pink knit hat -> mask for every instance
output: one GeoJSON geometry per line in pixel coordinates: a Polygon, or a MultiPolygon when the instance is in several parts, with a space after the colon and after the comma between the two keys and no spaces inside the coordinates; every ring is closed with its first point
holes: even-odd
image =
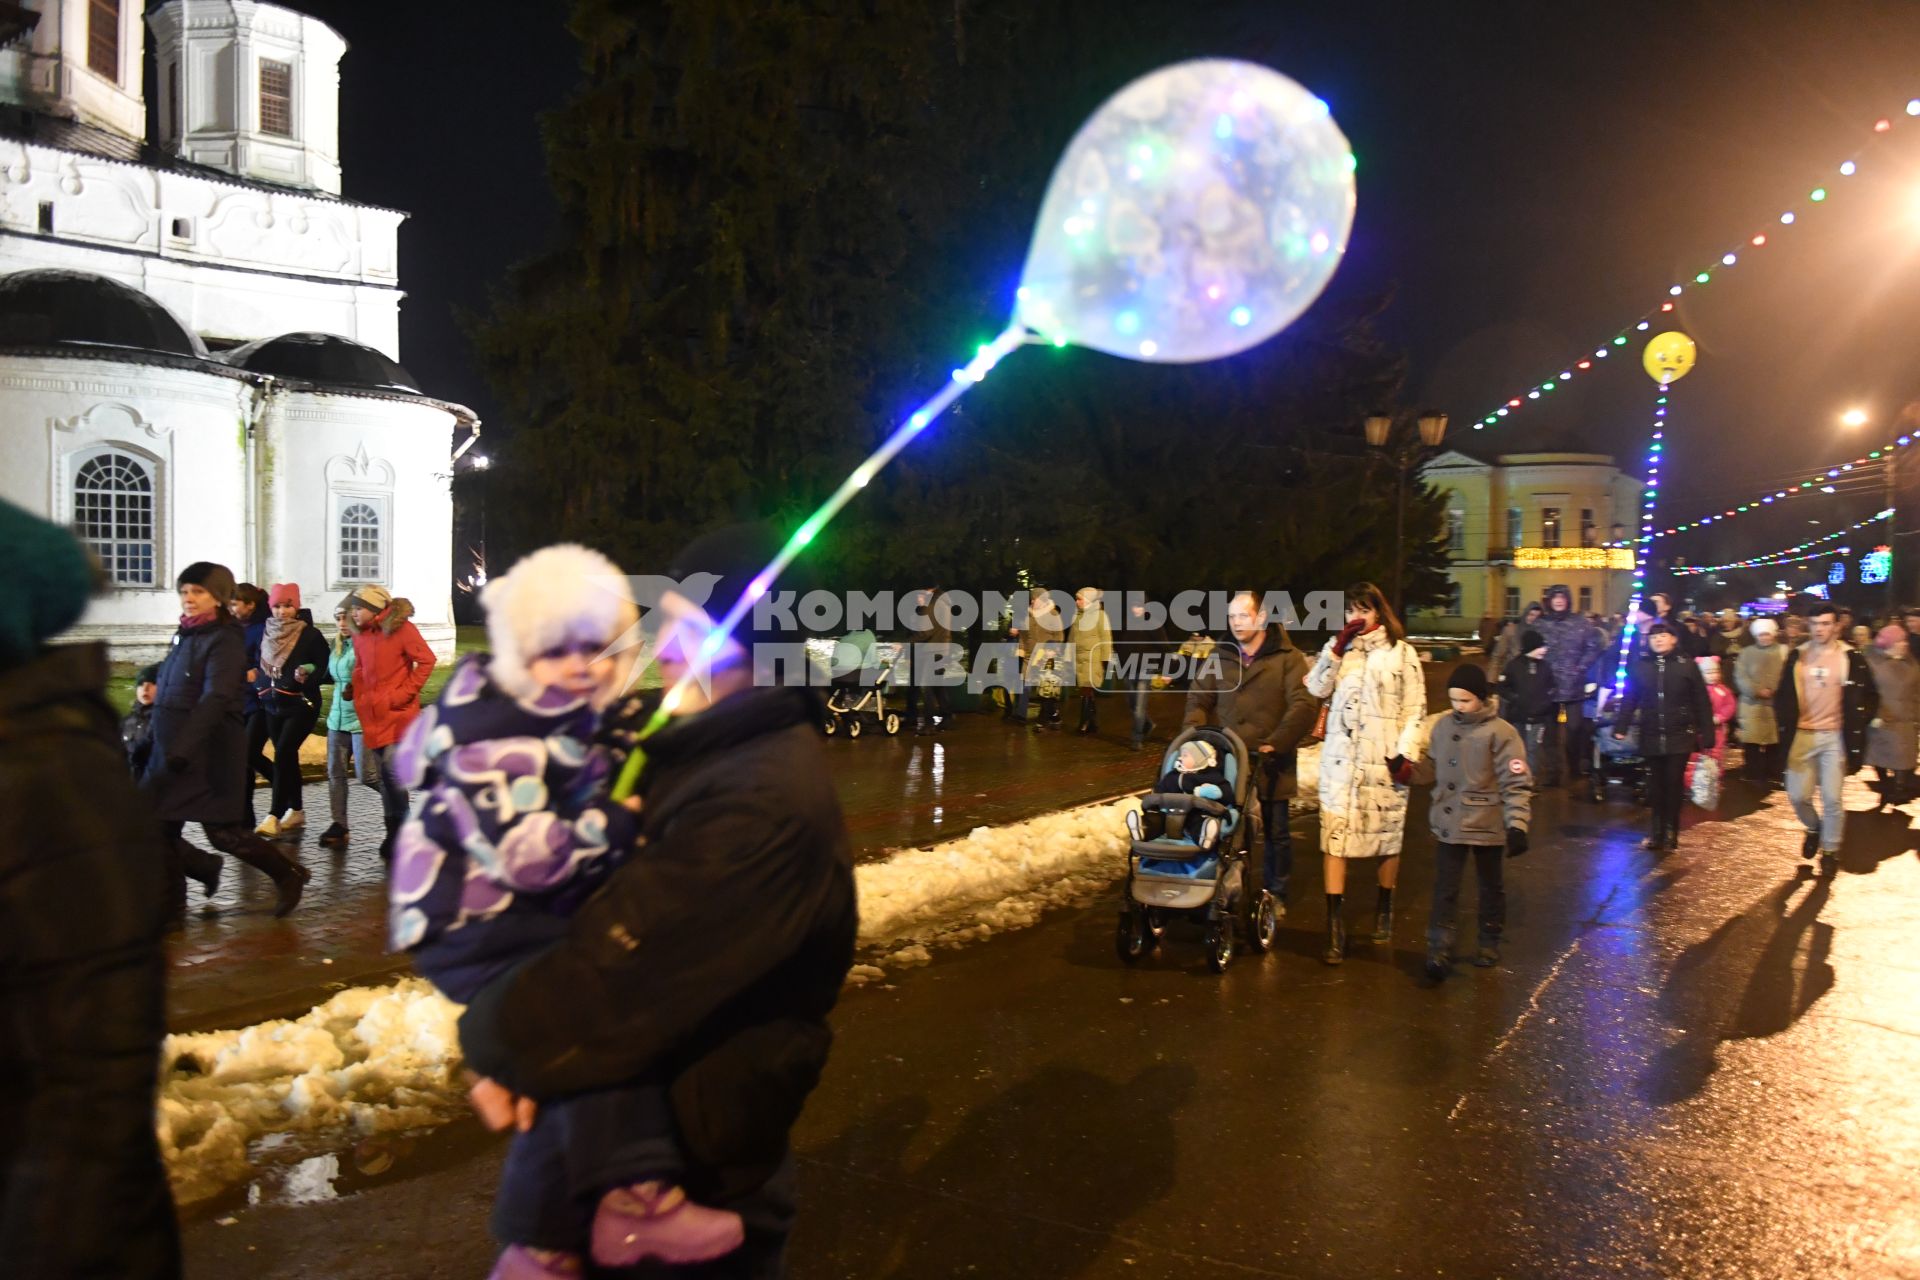
{"type": "Polygon", "coordinates": [[[1890,649],[1900,640],[1906,637],[1906,632],[1899,626],[1890,624],[1882,628],[1875,636],[1875,645],[1881,649],[1890,649]]]}
{"type": "Polygon", "coordinates": [[[301,605],[300,590],[296,583],[282,583],[272,585],[267,595],[270,608],[289,603],[297,608],[301,605]]]}

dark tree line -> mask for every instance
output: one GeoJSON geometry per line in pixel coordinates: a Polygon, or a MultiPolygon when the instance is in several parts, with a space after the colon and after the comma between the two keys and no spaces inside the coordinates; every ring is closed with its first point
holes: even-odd
{"type": "MultiPolygon", "coordinates": [[[[575,0],[569,25],[581,44],[582,83],[542,124],[564,230],[551,249],[516,270],[471,329],[507,413],[492,475],[495,561],[563,535],[596,544],[636,571],[651,568],[700,528],[754,515],[795,526],[869,450],[1004,322],[1050,167],[1080,121],[1122,82],[1160,63],[1245,41],[1164,5],[1097,0],[1060,3],[575,0]]],[[[1087,582],[1156,592],[1240,583],[1308,590],[1388,575],[1394,524],[1393,475],[1357,447],[1360,417],[1397,399],[1403,366],[1372,334],[1382,299],[1352,296],[1339,282],[1286,335],[1236,359],[1199,366],[1146,366],[1069,348],[1020,350],[874,482],[809,552],[817,577],[834,586],[946,584],[1006,590],[1019,570],[1067,590],[1087,582]]],[[[1441,504],[1422,490],[1408,506],[1409,600],[1433,599],[1441,584],[1441,504]]]]}

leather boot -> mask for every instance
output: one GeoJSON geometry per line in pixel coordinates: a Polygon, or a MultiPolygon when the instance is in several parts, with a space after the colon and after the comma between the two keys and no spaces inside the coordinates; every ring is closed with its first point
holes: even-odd
{"type": "Polygon", "coordinates": [[[1391,939],[1393,915],[1392,908],[1393,889],[1383,886],[1378,889],[1378,894],[1375,925],[1371,937],[1374,942],[1387,942],[1391,939]]]}
{"type": "Polygon", "coordinates": [[[1326,897],[1327,909],[1327,948],[1322,960],[1329,965],[1343,964],[1347,941],[1343,912],[1344,908],[1344,894],[1328,893],[1326,897]]]}
{"type": "Polygon", "coordinates": [[[219,880],[224,866],[224,859],[183,840],[179,842],[179,850],[185,874],[201,886],[204,897],[210,898],[217,892],[219,880]]]}
{"type": "Polygon", "coordinates": [[[1657,852],[1663,851],[1666,846],[1666,832],[1664,822],[1657,816],[1652,819],[1648,835],[1642,843],[1641,847],[1646,850],[1657,852]]]}
{"type": "Polygon", "coordinates": [[[284,917],[298,904],[311,874],[307,868],[264,840],[253,838],[233,849],[234,856],[273,879],[277,893],[275,917],[284,917]]]}

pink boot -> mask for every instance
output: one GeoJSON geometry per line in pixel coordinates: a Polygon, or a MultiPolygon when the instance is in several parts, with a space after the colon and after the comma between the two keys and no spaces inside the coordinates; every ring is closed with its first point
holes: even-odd
{"type": "Polygon", "coordinates": [[[630,1267],[649,1257],[671,1264],[695,1263],[719,1258],[739,1248],[744,1240],[744,1225],[738,1214],[691,1203],[681,1188],[656,1181],[610,1190],[600,1200],[592,1226],[592,1254],[597,1263],[610,1267],[630,1267]]]}
{"type": "Polygon", "coordinates": [[[583,1273],[583,1259],[577,1254],[512,1245],[502,1252],[487,1280],[577,1280],[583,1273]]]}

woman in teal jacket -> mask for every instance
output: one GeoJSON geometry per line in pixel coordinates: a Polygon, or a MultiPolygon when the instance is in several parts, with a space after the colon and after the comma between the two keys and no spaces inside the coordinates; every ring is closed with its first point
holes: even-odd
{"type": "Polygon", "coordinates": [[[365,750],[361,725],[353,703],[340,693],[350,684],[355,664],[351,627],[344,603],[335,609],[337,633],[329,652],[328,668],[334,688],[327,716],[327,772],[332,823],[319,840],[324,847],[345,848],[349,840],[347,801],[349,768],[362,783],[377,790],[380,780],[370,771],[379,769],[377,757],[365,750]]]}

